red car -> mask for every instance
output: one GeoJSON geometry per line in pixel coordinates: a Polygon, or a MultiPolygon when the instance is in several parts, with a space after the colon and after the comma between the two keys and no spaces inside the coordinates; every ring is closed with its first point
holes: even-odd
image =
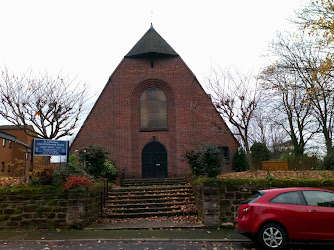
{"type": "Polygon", "coordinates": [[[260,243],[263,247],[271,249],[278,249],[283,247],[288,241],[309,240],[334,240],[334,192],[330,190],[315,188],[282,188],[278,189],[261,190],[256,192],[248,199],[239,205],[237,216],[235,219],[237,231],[255,241],[260,243]]]}

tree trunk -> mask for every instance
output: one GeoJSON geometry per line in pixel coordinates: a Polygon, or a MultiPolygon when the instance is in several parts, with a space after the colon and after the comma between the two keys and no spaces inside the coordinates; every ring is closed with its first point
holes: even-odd
{"type": "Polygon", "coordinates": [[[327,156],[331,154],[334,154],[334,149],[332,143],[332,139],[328,130],[326,129],[324,129],[323,132],[325,139],[327,154],[327,156]]]}
{"type": "Polygon", "coordinates": [[[250,171],[251,170],[254,170],[253,167],[252,161],[251,154],[248,142],[248,140],[245,140],[244,144],[245,142],[246,155],[249,166],[250,171]]]}

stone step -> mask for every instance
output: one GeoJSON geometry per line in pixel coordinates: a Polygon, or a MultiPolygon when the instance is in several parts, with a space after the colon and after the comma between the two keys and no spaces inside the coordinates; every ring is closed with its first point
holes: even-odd
{"type": "Polygon", "coordinates": [[[179,210],[175,210],[177,211],[164,211],[152,212],[134,213],[122,213],[104,212],[103,215],[100,217],[105,218],[116,218],[114,219],[121,218],[135,218],[154,217],[158,217],[167,216],[169,217],[174,216],[178,216],[184,214],[196,214],[194,213],[183,213],[183,211],[179,210]]]}
{"type": "Polygon", "coordinates": [[[144,187],[136,188],[116,188],[111,191],[107,195],[108,200],[124,200],[133,199],[137,200],[154,199],[165,199],[170,196],[170,199],[192,196],[192,192],[191,187],[187,186],[188,187],[180,186],[171,186],[171,188],[164,186],[157,188],[150,187],[148,188],[144,187]]]}
{"type": "Polygon", "coordinates": [[[116,209],[121,208],[125,208],[129,209],[134,208],[142,208],[157,207],[155,208],[162,207],[169,207],[185,205],[190,203],[194,204],[192,202],[188,202],[188,203],[183,200],[182,201],[174,202],[173,203],[169,202],[162,202],[156,203],[158,202],[146,203],[132,203],[124,204],[109,203],[107,202],[105,206],[107,208],[116,209]]]}
{"type": "Polygon", "coordinates": [[[182,185],[186,184],[185,178],[157,178],[155,179],[124,179],[122,185],[122,186],[126,187],[143,186],[147,186],[158,185],[156,186],[165,185],[182,185]]]}
{"type": "Polygon", "coordinates": [[[168,190],[164,191],[145,191],[127,192],[111,192],[107,193],[107,194],[109,198],[118,197],[127,198],[125,197],[142,196],[164,196],[164,197],[168,196],[172,196],[176,197],[180,195],[184,196],[185,195],[192,195],[192,191],[190,190],[168,190]]]}
{"type": "Polygon", "coordinates": [[[185,178],[183,177],[179,178],[150,178],[138,179],[134,179],[128,178],[130,179],[124,179],[124,181],[131,181],[135,182],[139,181],[143,182],[156,181],[164,182],[162,181],[185,181],[185,178]]]}
{"type": "Polygon", "coordinates": [[[182,197],[170,199],[166,198],[157,200],[158,199],[140,199],[142,200],[134,199],[128,199],[124,200],[120,199],[116,199],[112,200],[108,199],[106,201],[106,205],[109,204],[118,204],[122,205],[131,204],[143,204],[148,203],[146,204],[163,203],[169,203],[182,202],[186,202],[193,203],[194,201],[194,197],[192,196],[190,197],[182,197]]]}
{"type": "Polygon", "coordinates": [[[112,213],[115,214],[121,214],[132,213],[132,214],[136,213],[140,214],[150,212],[154,213],[155,212],[161,212],[166,211],[164,212],[171,211],[169,212],[176,211],[181,211],[182,207],[182,205],[172,205],[174,206],[152,207],[135,208],[131,208],[129,209],[121,207],[122,208],[112,208],[112,213]]]}
{"type": "Polygon", "coordinates": [[[193,193],[190,185],[187,185],[184,178],[178,178],[176,179],[145,179],[141,180],[135,179],[128,179],[123,183],[130,186],[113,188],[107,195],[105,207],[102,215],[106,218],[132,218],[172,216],[191,214],[195,214],[196,209],[195,209],[193,193]]]}
{"type": "Polygon", "coordinates": [[[183,191],[192,192],[192,190],[191,186],[179,185],[172,185],[168,186],[148,186],[128,187],[117,187],[112,189],[109,193],[117,193],[117,194],[122,193],[126,193],[145,192],[155,192],[159,191],[162,192],[179,191],[183,191]]]}
{"type": "Polygon", "coordinates": [[[172,193],[168,195],[167,194],[159,193],[151,194],[139,193],[141,194],[127,195],[110,195],[108,194],[107,198],[111,200],[133,199],[135,200],[152,199],[152,198],[157,199],[170,199],[184,197],[188,197],[192,194],[190,193],[182,193],[174,194],[172,193]]]}
{"type": "MultiPolygon", "coordinates": [[[[158,186],[162,185],[158,182],[153,182],[151,183],[124,183],[121,185],[124,187],[133,187],[150,186],[158,186]]],[[[177,185],[182,185],[182,183],[176,183],[172,182],[168,183],[164,182],[166,183],[163,183],[163,185],[174,185],[179,184],[177,185]]],[[[184,184],[186,184],[185,182],[184,184]]]]}

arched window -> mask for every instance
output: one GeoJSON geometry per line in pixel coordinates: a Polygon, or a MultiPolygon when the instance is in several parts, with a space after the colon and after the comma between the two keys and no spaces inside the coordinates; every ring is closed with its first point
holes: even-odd
{"type": "Polygon", "coordinates": [[[140,100],[140,130],[165,130],[168,128],[167,119],[168,114],[167,107],[167,99],[165,93],[161,89],[157,88],[148,88],[141,93],[140,100]]]}

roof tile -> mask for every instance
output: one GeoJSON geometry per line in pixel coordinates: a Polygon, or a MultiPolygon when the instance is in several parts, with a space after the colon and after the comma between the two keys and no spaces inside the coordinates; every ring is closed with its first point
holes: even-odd
{"type": "Polygon", "coordinates": [[[140,58],[154,57],[177,56],[179,56],[178,55],[170,45],[156,32],[152,25],[151,26],[150,28],[144,35],[135,45],[129,52],[125,57],[134,58],[142,57],[140,58]]]}

